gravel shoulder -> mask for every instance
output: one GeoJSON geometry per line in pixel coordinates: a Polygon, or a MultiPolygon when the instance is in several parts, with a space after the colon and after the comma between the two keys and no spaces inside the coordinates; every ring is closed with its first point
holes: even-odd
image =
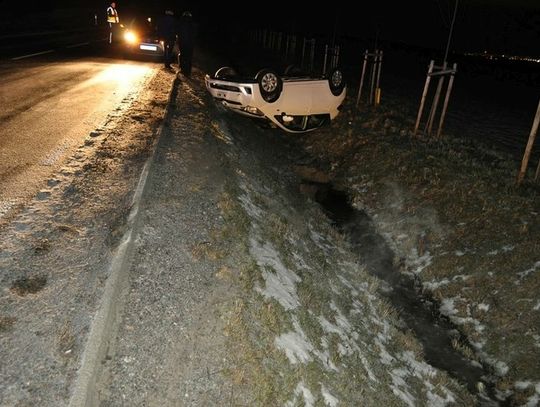
{"type": "Polygon", "coordinates": [[[3,223],[0,232],[0,387],[0,406],[29,405],[55,406],[67,405],[86,344],[90,325],[99,303],[109,272],[109,267],[124,231],[136,184],[142,168],[153,148],[156,132],[162,120],[173,78],[163,71],[149,77],[144,92],[127,96],[101,126],[90,133],[72,157],[68,158],[59,172],[53,176],[31,202],[3,223]]]}

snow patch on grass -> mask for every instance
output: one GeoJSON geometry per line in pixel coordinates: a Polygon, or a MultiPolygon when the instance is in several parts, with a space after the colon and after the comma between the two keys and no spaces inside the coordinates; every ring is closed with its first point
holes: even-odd
{"type": "Polygon", "coordinates": [[[285,310],[290,310],[298,307],[300,303],[296,289],[296,284],[302,280],[297,274],[290,270],[283,264],[277,251],[271,243],[260,244],[258,240],[252,237],[250,240],[250,253],[255,259],[258,265],[262,270],[262,275],[266,284],[264,288],[256,287],[255,289],[266,298],[273,298],[281,304],[285,310]]]}
{"type": "Polygon", "coordinates": [[[477,305],[478,310],[486,312],[488,312],[490,308],[490,306],[489,304],[481,303],[477,305]]]}
{"type": "Polygon", "coordinates": [[[540,403],[540,382],[535,383],[530,381],[517,381],[514,386],[518,390],[524,391],[532,387],[534,389],[534,393],[528,399],[526,403],[522,404],[522,407],[537,407],[540,403]]]}
{"type": "Polygon", "coordinates": [[[299,322],[294,317],[293,325],[295,330],[281,335],[275,339],[275,344],[278,349],[284,351],[291,364],[306,363],[312,360],[311,354],[314,350],[313,346],[310,342],[300,326],[299,322]]]}
{"type": "Polygon", "coordinates": [[[513,245],[505,245],[499,250],[493,250],[487,253],[487,255],[492,256],[494,256],[500,253],[506,253],[511,251],[514,250],[515,246],[513,245]]]}
{"type": "Polygon", "coordinates": [[[470,278],[470,276],[464,275],[456,275],[449,279],[450,278],[445,278],[441,280],[437,281],[426,281],[422,283],[422,284],[425,289],[433,291],[439,288],[447,285],[452,283],[461,282],[465,281],[470,278]]]}
{"type": "Polygon", "coordinates": [[[293,400],[286,402],[285,405],[287,407],[294,407],[299,405],[299,399],[303,399],[304,407],[310,407],[314,406],[315,400],[312,392],[305,386],[303,382],[299,382],[295,389],[293,400]]]}
{"type": "Polygon", "coordinates": [[[431,265],[432,261],[432,257],[429,251],[426,251],[423,255],[419,255],[416,248],[412,249],[407,258],[406,263],[407,269],[411,271],[415,275],[419,274],[425,269],[431,265]]]}
{"type": "Polygon", "coordinates": [[[540,270],[540,261],[537,261],[532,267],[524,271],[516,273],[518,274],[519,280],[517,280],[513,283],[517,284],[520,284],[522,281],[524,279],[529,275],[539,270],[540,270]]]}
{"type": "Polygon", "coordinates": [[[324,385],[325,384],[321,384],[321,393],[323,397],[324,403],[329,407],[337,407],[339,402],[339,400],[331,394],[328,390],[324,385]]]}
{"type": "Polygon", "coordinates": [[[253,203],[249,195],[247,194],[241,194],[238,199],[240,200],[241,205],[243,208],[251,218],[256,219],[261,219],[263,214],[265,213],[262,209],[253,203]]]}

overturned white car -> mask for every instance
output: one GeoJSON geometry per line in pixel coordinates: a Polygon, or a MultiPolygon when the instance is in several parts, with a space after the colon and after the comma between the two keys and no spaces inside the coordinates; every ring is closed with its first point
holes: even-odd
{"type": "Polygon", "coordinates": [[[283,76],[279,76],[275,71],[268,69],[261,70],[253,77],[240,77],[231,67],[222,67],[212,76],[206,75],[205,80],[207,89],[216,101],[221,102],[223,106],[235,112],[254,118],[268,120],[280,128],[288,132],[299,133],[313,130],[331,122],[339,113],[346,94],[346,86],[342,72],[338,69],[331,70],[328,75],[323,75],[316,77],[309,75],[294,75],[294,69],[288,69],[283,76]]]}

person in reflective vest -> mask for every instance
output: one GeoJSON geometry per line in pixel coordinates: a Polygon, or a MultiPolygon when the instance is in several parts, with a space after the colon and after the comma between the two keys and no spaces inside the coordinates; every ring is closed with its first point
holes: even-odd
{"type": "Polygon", "coordinates": [[[115,38],[118,32],[117,28],[119,23],[119,18],[118,13],[116,9],[116,3],[112,2],[110,6],[107,9],[107,21],[109,25],[109,44],[112,44],[113,40],[113,33],[115,38]]]}

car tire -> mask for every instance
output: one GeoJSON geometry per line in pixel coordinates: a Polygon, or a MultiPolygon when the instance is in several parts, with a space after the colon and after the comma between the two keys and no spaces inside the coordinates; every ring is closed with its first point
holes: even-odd
{"type": "Polygon", "coordinates": [[[333,68],[328,75],[328,79],[329,85],[331,91],[334,96],[339,96],[343,91],[345,87],[345,80],[342,71],[338,68],[333,68]]]}
{"type": "Polygon", "coordinates": [[[222,67],[218,69],[214,75],[214,78],[219,79],[223,79],[230,78],[238,75],[234,68],[229,67],[225,66],[227,67],[222,67]]]}
{"type": "Polygon", "coordinates": [[[255,78],[258,83],[260,92],[262,97],[266,102],[271,103],[275,102],[279,97],[281,93],[283,85],[283,81],[275,71],[268,69],[261,69],[257,74],[255,78]]]}

